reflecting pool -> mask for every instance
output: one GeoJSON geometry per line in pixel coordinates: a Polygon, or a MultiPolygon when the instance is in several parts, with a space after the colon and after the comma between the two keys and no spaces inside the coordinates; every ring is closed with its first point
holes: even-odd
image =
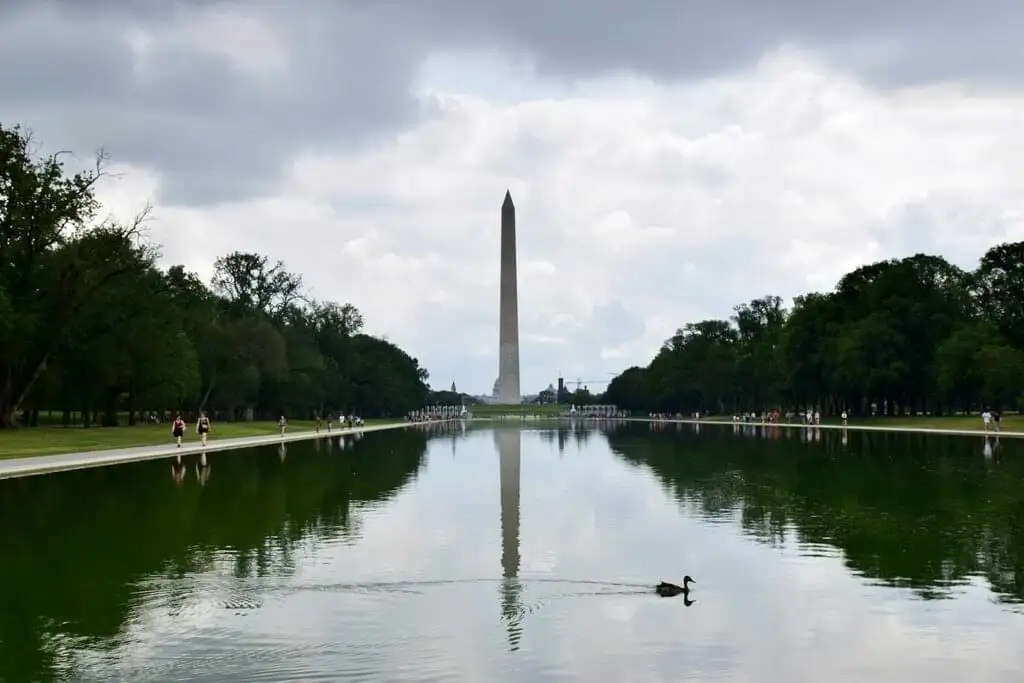
{"type": "Polygon", "coordinates": [[[910,681],[1018,681],[1024,669],[1024,441],[826,430],[626,423],[594,429],[565,424],[547,429],[509,426],[398,431],[176,460],[140,463],[0,482],[0,681],[667,681],[910,681]],[[687,573],[697,580],[688,596],[660,599],[652,589],[659,580],[680,582],[687,573]]]}

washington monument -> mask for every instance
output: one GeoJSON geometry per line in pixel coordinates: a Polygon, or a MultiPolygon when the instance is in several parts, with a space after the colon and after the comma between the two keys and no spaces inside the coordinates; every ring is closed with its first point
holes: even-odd
{"type": "Polygon", "coordinates": [[[518,312],[515,208],[509,191],[507,191],[501,209],[500,295],[499,300],[499,367],[496,385],[496,399],[499,404],[519,404],[521,399],[520,388],[518,312]]]}

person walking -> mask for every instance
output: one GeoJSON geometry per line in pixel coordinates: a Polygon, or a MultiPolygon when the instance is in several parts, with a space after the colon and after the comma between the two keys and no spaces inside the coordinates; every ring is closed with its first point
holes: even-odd
{"type": "Polygon", "coordinates": [[[207,444],[207,436],[211,429],[211,425],[210,418],[202,411],[200,411],[200,415],[197,421],[196,429],[198,434],[200,435],[201,443],[204,448],[207,444]]]}
{"type": "Polygon", "coordinates": [[[178,449],[182,446],[182,441],[186,428],[186,424],[180,414],[178,414],[172,424],[172,436],[175,438],[178,449]]]}

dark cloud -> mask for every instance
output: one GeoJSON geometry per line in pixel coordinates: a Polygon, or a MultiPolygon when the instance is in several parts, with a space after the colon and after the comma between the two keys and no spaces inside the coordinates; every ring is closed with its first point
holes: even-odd
{"type": "Polygon", "coordinates": [[[321,147],[353,148],[418,117],[418,105],[407,90],[423,48],[410,39],[387,40],[387,11],[371,17],[360,11],[341,17],[328,12],[318,21],[316,15],[275,16],[274,27],[283,32],[289,54],[289,73],[264,83],[236,70],[227,59],[211,52],[191,50],[187,44],[156,45],[140,69],[127,39],[131,27],[159,31],[170,18],[154,5],[138,2],[100,4],[95,13],[86,14],[63,3],[42,3],[35,12],[26,6],[0,8],[0,119],[30,124],[47,144],[78,149],[106,146],[116,160],[153,167],[165,174],[161,199],[169,203],[193,204],[261,195],[274,185],[284,161],[299,151],[321,147]]]}
{"type": "MultiPolygon", "coordinates": [[[[649,0],[640,5],[626,0],[564,0],[555,4],[534,0],[498,3],[469,0],[433,0],[428,4],[444,16],[460,16],[461,39],[471,41],[475,30],[484,41],[502,40],[536,56],[541,71],[561,74],[592,75],[608,69],[630,69],[662,78],[697,77],[748,66],[767,50],[784,43],[801,45],[841,61],[847,66],[886,83],[913,83],[950,79],[1020,80],[1019,64],[1024,56],[1024,6],[1016,0],[992,0],[976,4],[958,0],[865,0],[854,3],[831,0],[783,0],[771,3],[760,0],[649,0]]],[[[397,6],[399,0],[384,3],[397,6]]]]}
{"type": "Polygon", "coordinates": [[[758,0],[649,0],[639,5],[625,0],[497,1],[493,0],[361,0],[243,3],[212,0],[37,0],[0,0],[0,118],[30,123],[47,143],[81,150],[105,145],[118,160],[151,166],[165,174],[161,200],[191,204],[259,195],[273,187],[285,162],[301,149],[352,148],[408,124],[424,113],[408,90],[426,53],[448,49],[503,49],[532,56],[542,73],[573,77],[626,69],[665,79],[701,77],[749,66],[767,50],[787,42],[811,48],[881,84],[916,84],[938,80],[1019,81],[1024,53],[1024,5],[1017,0],[991,0],[978,4],[957,0],[864,0],[857,2],[793,0],[769,3],[758,0]],[[141,73],[126,39],[129,28],[161,31],[198,9],[216,8],[224,12],[267,12],[288,43],[289,72],[268,85],[236,71],[224,58],[180,44],[157,48],[141,73]]]}

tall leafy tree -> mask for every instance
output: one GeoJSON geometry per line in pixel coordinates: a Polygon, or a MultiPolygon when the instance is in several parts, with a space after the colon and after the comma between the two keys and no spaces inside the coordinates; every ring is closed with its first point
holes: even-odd
{"type": "Polygon", "coordinates": [[[731,319],[686,324],[664,344],[647,367],[628,369],[610,383],[604,400],[632,410],[690,413],[697,410],[719,412],[815,409],[834,414],[846,410],[861,414],[939,413],[980,409],[985,406],[1019,408],[1024,364],[1024,243],[998,245],[987,252],[975,272],[967,272],[936,256],[922,254],[865,265],[844,276],[832,291],[798,296],[788,311],[778,296],[765,296],[737,306],[731,319]]]}
{"type": "Polygon", "coordinates": [[[390,342],[363,334],[363,316],[353,304],[312,301],[306,294],[301,276],[266,255],[235,251],[215,260],[214,276],[208,284],[180,264],[163,271],[157,264],[158,248],[141,238],[145,211],[127,225],[95,220],[101,209],[93,190],[103,173],[103,156],[89,172],[66,173],[60,154],[41,157],[24,129],[0,127],[0,425],[36,424],[40,410],[62,410],[67,425],[75,414],[83,427],[133,422],[146,412],[211,410],[223,419],[274,417],[282,413],[298,417],[357,411],[367,416],[399,415],[424,405],[428,393],[426,372],[415,359],[390,342]]]}

